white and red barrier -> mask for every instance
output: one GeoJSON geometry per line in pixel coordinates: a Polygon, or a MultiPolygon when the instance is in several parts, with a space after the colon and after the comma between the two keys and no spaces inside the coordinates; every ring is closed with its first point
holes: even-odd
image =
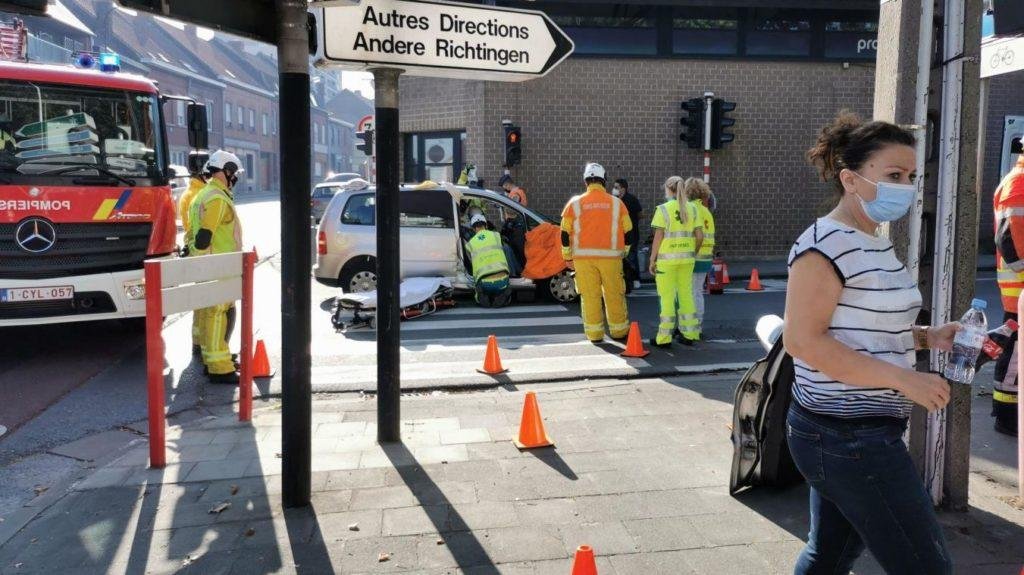
{"type": "Polygon", "coordinates": [[[163,371],[165,350],[162,334],[163,318],[167,315],[200,309],[241,300],[241,371],[239,397],[239,421],[250,421],[252,416],[253,302],[253,275],[256,259],[256,252],[235,252],[231,253],[164,260],[149,260],[145,262],[147,362],[150,467],[163,468],[166,464],[165,433],[165,392],[163,371]]]}

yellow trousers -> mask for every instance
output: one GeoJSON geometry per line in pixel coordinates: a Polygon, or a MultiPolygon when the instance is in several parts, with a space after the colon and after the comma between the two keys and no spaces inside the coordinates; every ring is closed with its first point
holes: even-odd
{"type": "Polygon", "coordinates": [[[197,309],[193,311],[192,326],[192,345],[201,347],[203,343],[203,338],[202,334],[203,330],[203,313],[206,309],[197,309]]]}
{"type": "Polygon", "coordinates": [[[693,293],[692,279],[694,266],[694,260],[683,263],[657,264],[656,273],[656,285],[660,300],[659,326],[656,338],[658,344],[670,343],[677,324],[685,339],[696,340],[700,337],[693,293]]]}
{"type": "Polygon", "coordinates": [[[599,341],[604,338],[606,313],[608,331],[612,338],[624,338],[628,334],[629,326],[622,261],[618,259],[608,258],[575,259],[575,285],[581,299],[582,318],[586,337],[592,341],[599,341]]]}
{"type": "Polygon", "coordinates": [[[202,358],[210,374],[224,374],[234,372],[235,368],[228,344],[234,304],[221,304],[200,310],[202,323],[201,335],[202,339],[202,358]]]}

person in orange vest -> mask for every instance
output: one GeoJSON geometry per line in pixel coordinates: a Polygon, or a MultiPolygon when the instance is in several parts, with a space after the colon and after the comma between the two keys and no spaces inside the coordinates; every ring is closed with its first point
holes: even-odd
{"type": "Polygon", "coordinates": [[[510,175],[506,174],[499,179],[499,184],[506,193],[507,197],[525,207],[528,205],[527,198],[525,190],[516,184],[512,179],[510,175]]]}
{"type": "MultiPolygon", "coordinates": [[[[1024,286],[1024,156],[1020,156],[1015,165],[1002,181],[994,194],[993,203],[995,219],[995,236],[997,271],[997,279],[1004,311],[1004,322],[1010,319],[1020,322],[1017,313],[1017,302],[1024,286]]],[[[996,362],[992,412],[995,417],[995,430],[1010,435],[1017,435],[1017,417],[1019,384],[1016,371],[1017,353],[1017,334],[1013,333],[1009,347],[996,362]]]]}
{"type": "Polygon", "coordinates": [[[625,241],[625,234],[632,230],[633,225],[623,202],[606,191],[605,169],[598,163],[588,163],[584,171],[584,181],[587,187],[586,192],[570,199],[563,210],[561,218],[561,233],[562,255],[569,269],[575,270],[576,289],[580,295],[583,326],[586,337],[594,344],[602,341],[605,334],[605,314],[607,314],[607,329],[613,339],[624,340],[628,334],[629,326],[622,261],[629,249],[625,241]]]}

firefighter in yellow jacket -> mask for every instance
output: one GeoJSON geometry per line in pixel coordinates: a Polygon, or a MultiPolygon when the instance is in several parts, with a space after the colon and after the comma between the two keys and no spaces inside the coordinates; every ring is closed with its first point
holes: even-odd
{"type": "MultiPolygon", "coordinates": [[[[188,167],[190,174],[188,189],[180,196],[178,204],[178,212],[184,233],[182,256],[188,257],[188,248],[193,240],[193,231],[190,225],[189,214],[193,200],[206,185],[206,179],[204,173],[205,164],[209,158],[209,154],[202,151],[194,151],[189,154],[188,167]]],[[[192,351],[195,356],[201,355],[202,325],[202,310],[195,310],[193,314],[192,335],[192,351]]]]}
{"type": "MultiPolygon", "coordinates": [[[[1000,184],[994,195],[993,202],[995,221],[995,242],[997,253],[997,276],[1004,312],[1004,321],[1011,319],[1020,322],[1017,313],[1017,303],[1024,286],[1024,155],[1022,155],[1000,184]]],[[[1013,334],[1010,345],[996,362],[993,396],[993,410],[996,431],[1010,435],[1017,435],[1017,410],[1019,406],[1019,385],[1016,370],[1009,367],[1016,365],[1018,349],[1017,334],[1013,334]]]]}
{"type": "Polygon", "coordinates": [[[584,332],[590,341],[596,343],[603,340],[605,333],[605,314],[607,314],[607,329],[612,339],[623,340],[628,334],[629,326],[622,261],[628,251],[624,236],[634,226],[622,201],[607,192],[605,186],[605,170],[600,164],[590,163],[585,167],[584,178],[587,188],[585,193],[571,198],[563,210],[561,220],[562,254],[568,268],[575,270],[576,289],[580,295],[584,332]]]}
{"type": "Polygon", "coordinates": [[[651,344],[660,347],[669,347],[676,329],[680,332],[679,342],[691,346],[699,337],[698,324],[692,290],[692,278],[697,252],[703,239],[702,229],[696,207],[686,199],[683,178],[673,175],[664,184],[666,202],[656,207],[651,225],[654,230],[654,239],[651,250],[649,271],[655,276],[660,302],[659,327],[656,337],[652,339],[651,344]]]}
{"type": "MultiPolygon", "coordinates": [[[[193,256],[236,252],[242,250],[241,227],[234,207],[232,189],[243,170],[239,158],[230,152],[219,150],[211,154],[206,164],[207,184],[191,203],[189,219],[194,234],[188,252],[193,256]]],[[[201,353],[210,381],[214,383],[238,383],[239,375],[228,346],[228,342],[234,325],[235,307],[233,303],[216,305],[202,310],[201,353]]]]}

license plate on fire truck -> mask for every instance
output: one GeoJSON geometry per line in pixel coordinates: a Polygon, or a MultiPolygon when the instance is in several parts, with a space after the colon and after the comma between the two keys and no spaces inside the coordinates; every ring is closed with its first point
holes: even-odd
{"type": "Polygon", "coordinates": [[[48,287],[18,288],[0,288],[0,303],[14,302],[35,301],[64,300],[73,299],[74,295],[74,290],[73,286],[50,286],[48,287]]]}

